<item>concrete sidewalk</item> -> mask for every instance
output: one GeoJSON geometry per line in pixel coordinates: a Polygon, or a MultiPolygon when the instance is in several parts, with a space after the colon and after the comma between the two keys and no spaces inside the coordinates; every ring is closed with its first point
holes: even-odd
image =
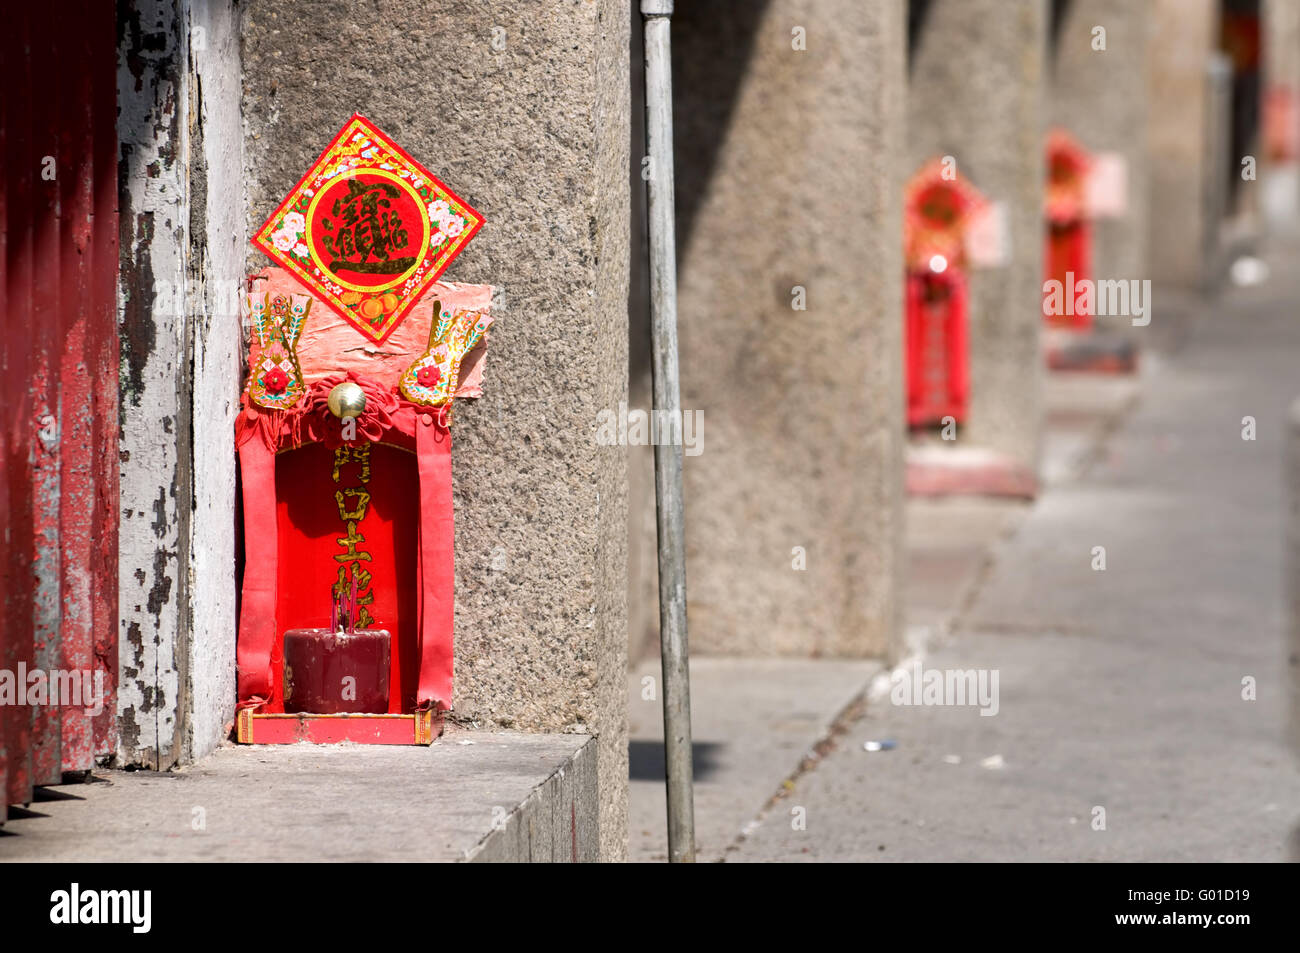
{"type": "Polygon", "coordinates": [[[269,862],[471,861],[593,861],[599,855],[595,747],[590,736],[465,731],[451,726],[431,747],[346,745],[226,746],[189,768],[168,772],[96,771],[96,782],[40,789],[29,808],[10,808],[8,821],[0,830],[0,861],[246,861],[269,862]]]}
{"type": "Polygon", "coordinates": [[[1288,859],[1300,810],[1300,775],[1283,740],[1287,682],[1282,569],[1282,459],[1287,405],[1299,392],[1300,323],[1293,317],[1300,284],[1295,268],[1275,266],[1273,285],[1231,292],[1199,316],[1164,315],[1166,320],[1196,319],[1187,347],[1145,379],[1140,404],[1080,475],[1059,471],[1010,538],[1002,540],[948,639],[923,658],[924,669],[995,669],[999,676],[998,712],[987,718],[973,708],[892,705],[886,685],[848,727],[844,742],[804,775],[728,858],[735,860],[1263,861],[1288,859]],[[896,742],[892,750],[865,752],[861,744],[876,738],[896,742]],[[1242,440],[1244,416],[1256,418],[1258,440],[1242,440]],[[1253,679],[1256,700],[1243,699],[1244,679],[1253,679]],[[1105,570],[1094,569],[1098,547],[1105,548],[1105,570]],[[798,807],[806,829],[791,822],[798,807]]]}
{"type": "MultiPolygon", "coordinates": [[[[882,666],[877,662],[828,659],[756,659],[697,657],[691,661],[696,773],[695,799],[698,855],[701,861],[725,859],[740,851],[746,835],[768,821],[775,808],[788,815],[790,790],[822,758],[845,747],[861,749],[860,731],[848,732],[882,666]]],[[[928,652],[945,644],[957,619],[977,594],[997,549],[1013,536],[1032,507],[1020,498],[958,496],[913,497],[907,501],[906,652],[928,652]]],[[[1134,403],[1141,381],[1135,376],[1059,374],[1049,376],[1044,391],[1050,428],[1044,451],[1045,486],[1073,479],[1097,457],[1105,438],[1134,403]]],[[[659,676],[657,659],[637,665],[628,682],[631,735],[630,859],[660,861],[666,858],[661,709],[657,694],[646,697],[646,677],[652,690],[659,676]]]]}

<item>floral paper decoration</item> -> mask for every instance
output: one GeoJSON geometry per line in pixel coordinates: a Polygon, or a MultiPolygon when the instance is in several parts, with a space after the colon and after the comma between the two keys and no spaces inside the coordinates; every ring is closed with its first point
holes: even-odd
{"type": "Polygon", "coordinates": [[[457,388],[461,362],[492,323],[492,316],[476,311],[458,311],[454,314],[441,308],[440,302],[435,302],[436,319],[431,326],[429,344],[424,352],[404,373],[399,384],[401,394],[414,403],[424,406],[436,406],[449,402],[453,397],[457,388]]]}
{"type": "Polygon", "coordinates": [[[937,255],[950,264],[962,263],[967,229],[986,205],[984,198],[947,160],[936,158],[924,165],[906,185],[904,193],[904,258],[908,268],[924,271],[929,270],[931,260],[937,255]]]}
{"type": "Polygon", "coordinates": [[[259,350],[255,364],[249,369],[248,390],[250,401],[268,410],[285,410],[295,405],[305,392],[305,381],[295,352],[313,300],[307,295],[270,295],[262,292],[245,296],[252,330],[258,340],[259,350]]]}
{"type": "Polygon", "coordinates": [[[1067,223],[1076,221],[1085,216],[1087,177],[1092,165],[1090,156],[1076,140],[1063,130],[1052,130],[1047,139],[1047,176],[1045,200],[1045,208],[1048,220],[1054,223],[1067,223]]]}

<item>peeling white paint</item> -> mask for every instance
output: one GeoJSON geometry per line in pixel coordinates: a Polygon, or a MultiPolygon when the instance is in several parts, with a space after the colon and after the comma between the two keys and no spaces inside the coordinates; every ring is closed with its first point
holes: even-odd
{"type": "Polygon", "coordinates": [[[165,0],[144,0],[128,10],[119,65],[119,134],[125,201],[121,209],[123,273],[119,288],[119,310],[123,343],[120,455],[119,598],[120,724],[119,760],[164,767],[174,762],[180,676],[176,651],[181,622],[180,523],[177,510],[177,488],[183,482],[175,424],[184,412],[179,376],[185,321],[157,309],[157,288],[182,286],[186,272],[184,227],[172,223],[186,220],[188,144],[184,124],[175,117],[175,104],[186,101],[185,53],[176,8],[165,0]]]}
{"type": "Polygon", "coordinates": [[[162,768],[200,756],[220,743],[234,704],[234,469],[232,440],[240,337],[238,315],[228,314],[229,283],[242,277],[243,208],[236,200],[242,156],[237,18],[228,2],[201,3],[188,0],[139,0],[126,10],[119,70],[119,138],[123,146],[122,273],[119,290],[122,355],[119,576],[120,761],[162,768]],[[204,43],[191,45],[195,27],[203,29],[204,43]]]}
{"type": "Polygon", "coordinates": [[[204,234],[190,237],[197,246],[197,268],[204,292],[193,327],[193,421],[194,499],[191,587],[192,628],[189,647],[187,692],[190,712],[183,741],[183,758],[190,761],[212,750],[224,739],[226,724],[234,719],[236,593],[234,571],[235,462],[233,438],[241,371],[241,323],[236,296],[223,293],[231,281],[242,287],[245,241],[243,203],[231,199],[242,192],[242,80],[239,51],[238,16],[229,2],[198,3],[193,7],[194,25],[205,29],[205,50],[192,50],[191,72],[202,92],[196,119],[201,122],[202,161],[207,193],[204,234]]]}

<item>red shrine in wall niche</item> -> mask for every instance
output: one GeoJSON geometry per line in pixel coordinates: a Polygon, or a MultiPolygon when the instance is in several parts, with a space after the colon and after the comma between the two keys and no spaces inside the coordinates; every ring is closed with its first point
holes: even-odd
{"type": "Polygon", "coordinates": [[[1093,228],[1087,205],[1087,185],[1093,162],[1087,151],[1069,134],[1059,129],[1049,133],[1046,150],[1047,176],[1045,195],[1046,242],[1044,253],[1045,282],[1058,281],[1067,292],[1069,306],[1056,313],[1044,303],[1044,315],[1049,325],[1077,331],[1089,331],[1092,326],[1092,310],[1085,300],[1076,303],[1073,290],[1086,280],[1091,280],[1093,228]]]}
{"type": "Polygon", "coordinates": [[[364,118],[354,115],[253,239],[277,264],[250,278],[245,301],[250,333],[247,380],[235,432],[242,488],[244,554],[238,637],[238,740],[245,743],[340,742],[429,744],[451,705],[454,646],[454,524],[452,504],[451,419],[454,399],[481,396],[492,288],[439,281],[441,273],[484,223],[482,217],[364,118]]]}
{"type": "Polygon", "coordinates": [[[965,421],[969,399],[968,312],[967,258],[965,250],[968,228],[987,202],[948,160],[936,159],[923,166],[907,184],[904,197],[905,317],[907,415],[909,427],[940,423],[948,415],[958,422],[965,421]]]}

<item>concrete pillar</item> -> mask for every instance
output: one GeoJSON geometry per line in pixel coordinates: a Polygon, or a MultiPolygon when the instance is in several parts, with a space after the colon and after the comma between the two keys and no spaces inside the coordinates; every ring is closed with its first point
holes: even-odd
{"type": "Polygon", "coordinates": [[[809,656],[880,656],[892,653],[898,629],[902,451],[900,179],[904,28],[902,3],[828,0],[814,4],[784,0],[754,6],[713,0],[679,5],[674,20],[682,406],[704,416],[700,453],[685,458],[689,620],[693,652],[809,656]]]}
{"type": "Polygon", "coordinates": [[[1288,501],[1287,520],[1284,528],[1285,538],[1285,588],[1287,603],[1289,638],[1289,653],[1286,662],[1290,704],[1286,736],[1296,757],[1300,762],[1300,397],[1289,408],[1287,422],[1287,439],[1284,478],[1288,501]]]}
{"type": "Polygon", "coordinates": [[[1043,185],[1044,169],[1046,3],[1038,0],[933,0],[919,7],[924,16],[914,16],[907,105],[908,147],[902,170],[908,176],[934,156],[954,156],[959,171],[999,209],[1004,228],[1002,248],[985,249],[991,267],[973,269],[970,286],[971,398],[968,423],[958,442],[995,451],[1032,475],[1037,470],[1042,424],[1040,335],[1042,324],[1043,185]]]}
{"type": "Polygon", "coordinates": [[[1263,135],[1259,189],[1262,208],[1267,225],[1275,231],[1292,232],[1300,225],[1300,141],[1300,0],[1263,0],[1264,56],[1263,135]]]}
{"type": "MultiPolygon", "coordinates": [[[[497,286],[483,399],[457,407],[454,470],[456,518],[456,713],[467,720],[525,730],[599,733],[601,858],[621,859],[626,851],[627,736],[624,685],[626,665],[626,456],[620,448],[597,445],[598,414],[617,410],[627,391],[629,5],[618,0],[537,5],[419,0],[403,5],[302,4],[294,0],[249,0],[243,25],[246,215],[249,228],[261,223],[354,110],[366,115],[486,216],[487,225],[449,269],[447,279],[497,286]]],[[[267,263],[251,251],[247,263],[260,269],[267,263]]]]}
{"type": "MultiPolygon", "coordinates": [[[[1076,0],[1064,5],[1064,18],[1054,31],[1050,77],[1049,123],[1065,129],[1093,154],[1106,179],[1119,172],[1126,202],[1094,221],[1093,279],[1148,279],[1149,162],[1146,135],[1148,124],[1148,41],[1151,11],[1147,4],[1118,0],[1076,0]]],[[[1097,327],[1118,330],[1132,327],[1129,316],[1098,316],[1094,319],[1097,327]]]]}
{"type": "Polygon", "coordinates": [[[1211,249],[1217,247],[1218,216],[1212,190],[1219,189],[1211,149],[1220,150],[1228,127],[1213,105],[1209,75],[1212,50],[1217,46],[1219,6],[1216,0],[1156,0],[1151,4],[1152,30],[1148,53],[1150,64],[1150,203],[1149,255],[1153,280],[1169,286],[1194,288],[1206,285],[1211,249]]]}
{"type": "Polygon", "coordinates": [[[244,262],[243,215],[237,200],[242,172],[238,22],[229,1],[139,0],[122,6],[118,93],[122,193],[119,297],[121,337],[119,591],[119,762],[162,768],[206,754],[222,742],[233,714],[235,684],[234,497],[233,424],[240,385],[237,289],[244,262]]]}

